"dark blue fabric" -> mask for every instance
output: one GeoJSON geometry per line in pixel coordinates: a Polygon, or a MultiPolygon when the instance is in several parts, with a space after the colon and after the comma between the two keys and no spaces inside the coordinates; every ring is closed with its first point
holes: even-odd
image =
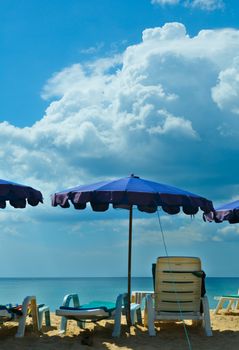
{"type": "Polygon", "coordinates": [[[175,214],[179,213],[181,207],[185,214],[192,215],[196,214],[200,208],[204,213],[208,213],[214,209],[211,201],[198,195],[164,184],[154,182],[131,175],[132,176],[111,181],[104,181],[89,185],[83,185],[61,191],[52,195],[52,205],[55,206],[59,205],[64,208],[68,208],[71,202],[76,209],[85,209],[88,202],[94,211],[106,211],[111,203],[114,208],[130,209],[132,205],[136,205],[140,211],[151,213],[156,212],[159,206],[166,212],[170,214],[175,214]]]}
{"type": "Polygon", "coordinates": [[[62,193],[73,192],[81,192],[104,191],[108,192],[115,191],[123,192],[122,191],[130,192],[149,193],[163,193],[176,195],[185,195],[199,198],[199,196],[190,192],[179,189],[175,187],[164,184],[154,182],[137,177],[130,176],[130,177],[120,179],[112,181],[107,181],[99,182],[94,184],[78,186],[76,187],[61,191],[62,193]]]}
{"type": "Polygon", "coordinates": [[[43,197],[41,192],[31,187],[20,184],[15,183],[13,182],[0,179],[0,208],[4,209],[6,206],[6,201],[8,201],[10,205],[14,207],[15,208],[25,208],[27,203],[28,205],[35,206],[37,205],[41,202],[43,202],[43,197]]]}
{"type": "Polygon", "coordinates": [[[110,308],[110,309],[104,306],[90,307],[82,307],[84,306],[78,307],[61,306],[60,309],[65,310],[71,310],[82,311],[80,310],[84,311],[88,311],[98,309],[104,310],[105,312],[109,312],[109,313],[113,311],[114,309],[115,311],[115,306],[114,308],[110,308]]]}
{"type": "Polygon", "coordinates": [[[239,209],[239,200],[235,201],[234,201],[220,206],[215,209],[216,211],[225,210],[230,210],[239,209]]]}
{"type": "Polygon", "coordinates": [[[231,202],[227,203],[226,203],[218,207],[213,211],[208,214],[203,216],[205,221],[215,221],[216,223],[220,223],[224,221],[228,221],[231,224],[239,223],[239,200],[231,202]]]}

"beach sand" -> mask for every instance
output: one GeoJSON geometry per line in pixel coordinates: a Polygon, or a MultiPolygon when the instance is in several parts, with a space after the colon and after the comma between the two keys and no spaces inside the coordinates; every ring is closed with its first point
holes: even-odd
{"type": "MultiPolygon", "coordinates": [[[[58,334],[58,330],[60,319],[52,313],[51,318],[52,326],[46,328],[44,325],[41,333],[34,333],[30,324],[26,327],[26,334],[24,338],[20,339],[13,338],[16,332],[16,325],[12,322],[6,323],[0,330],[0,349],[16,350],[23,349],[37,349],[41,350],[54,349],[58,350],[63,349],[107,349],[111,350],[120,349],[143,349],[178,350],[189,349],[186,339],[182,323],[156,323],[157,334],[156,337],[149,337],[146,327],[141,326],[131,327],[131,334],[129,335],[127,325],[122,325],[122,334],[120,338],[112,338],[113,321],[100,321],[98,325],[94,325],[90,323],[86,325],[89,330],[83,330],[77,327],[76,321],[68,321],[68,325],[66,334],[62,336],[58,334]],[[93,345],[82,345],[82,340],[86,339],[88,335],[93,345]]],[[[214,316],[211,311],[211,318],[213,333],[213,337],[207,337],[200,326],[192,326],[189,321],[187,328],[191,344],[193,350],[201,349],[208,350],[212,349],[239,350],[239,313],[227,314],[223,314],[214,316]]]]}

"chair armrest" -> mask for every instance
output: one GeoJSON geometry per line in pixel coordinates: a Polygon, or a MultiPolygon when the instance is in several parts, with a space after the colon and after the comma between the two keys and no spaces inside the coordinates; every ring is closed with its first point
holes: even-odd
{"type": "Polygon", "coordinates": [[[67,307],[70,306],[70,302],[72,301],[74,307],[80,307],[79,297],[78,294],[67,294],[66,296],[65,294],[62,305],[63,306],[67,307]]]}

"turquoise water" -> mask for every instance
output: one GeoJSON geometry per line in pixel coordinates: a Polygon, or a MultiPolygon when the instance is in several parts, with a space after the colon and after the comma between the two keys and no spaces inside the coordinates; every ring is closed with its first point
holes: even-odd
{"type": "MultiPolygon", "coordinates": [[[[37,295],[37,303],[44,303],[50,306],[52,311],[61,305],[65,294],[74,293],[78,293],[80,298],[80,303],[86,303],[93,300],[115,301],[118,294],[122,293],[127,291],[127,278],[123,277],[124,278],[0,278],[0,304],[13,303],[21,303],[23,299],[26,295],[37,295]]],[[[206,278],[206,287],[209,300],[210,308],[215,308],[216,302],[212,297],[224,294],[237,293],[239,286],[239,278],[206,278]]],[[[134,277],[132,280],[132,290],[152,290],[152,278],[146,277],[142,278],[138,277],[134,277]]]]}

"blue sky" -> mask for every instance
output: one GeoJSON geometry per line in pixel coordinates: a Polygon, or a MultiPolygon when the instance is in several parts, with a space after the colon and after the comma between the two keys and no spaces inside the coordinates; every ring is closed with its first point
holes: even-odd
{"type": "MultiPolygon", "coordinates": [[[[60,189],[107,179],[122,177],[134,173],[142,177],[180,187],[213,200],[215,205],[238,198],[239,185],[238,181],[239,65],[239,5],[237,1],[215,0],[143,0],[118,1],[114,0],[22,1],[0,2],[0,82],[1,92],[0,115],[0,178],[28,184],[41,190],[45,200],[44,205],[24,210],[15,210],[10,207],[1,211],[1,245],[0,264],[5,267],[1,276],[125,276],[127,272],[127,240],[128,224],[126,211],[114,210],[98,214],[87,210],[79,212],[72,209],[66,210],[50,207],[50,194],[60,189]]],[[[238,225],[204,223],[199,213],[194,220],[183,215],[169,216],[162,212],[161,218],[170,255],[200,255],[209,276],[238,275],[237,258],[237,246],[239,239],[238,225]]],[[[158,256],[165,254],[156,216],[139,213],[134,210],[133,276],[150,276],[151,263],[158,256]]]]}

